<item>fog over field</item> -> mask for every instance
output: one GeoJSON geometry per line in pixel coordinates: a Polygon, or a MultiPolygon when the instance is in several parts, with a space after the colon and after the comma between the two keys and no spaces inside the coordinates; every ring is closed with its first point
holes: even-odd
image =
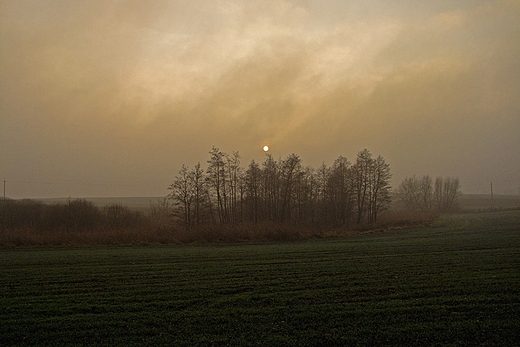
{"type": "Polygon", "coordinates": [[[78,1],[54,0],[0,0],[0,179],[5,179],[8,198],[134,196],[166,196],[167,188],[183,164],[191,167],[200,161],[205,168],[212,145],[225,152],[239,151],[244,168],[253,159],[263,163],[265,144],[276,159],[296,152],[305,164],[317,167],[324,161],[328,166],[339,154],[355,161],[356,153],[365,148],[384,157],[392,169],[394,187],[410,175],[458,176],[464,193],[489,193],[491,180],[496,194],[520,194],[520,2],[516,0],[440,0],[432,2],[409,1],[278,0],[256,1],[226,0],[155,0],[100,0],[78,1]]]}

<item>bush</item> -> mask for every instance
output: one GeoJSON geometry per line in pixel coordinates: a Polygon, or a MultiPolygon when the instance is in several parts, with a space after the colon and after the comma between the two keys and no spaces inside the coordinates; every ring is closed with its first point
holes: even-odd
{"type": "Polygon", "coordinates": [[[103,210],[105,221],[104,219],[105,227],[112,229],[114,228],[118,229],[127,228],[134,226],[140,226],[144,223],[144,219],[141,213],[137,211],[132,211],[127,207],[120,204],[111,204],[107,206],[103,210]]]}
{"type": "Polygon", "coordinates": [[[42,221],[40,225],[40,230],[52,230],[79,231],[92,230],[101,226],[103,222],[103,216],[100,210],[91,202],[81,199],[69,201],[65,204],[47,205],[45,211],[42,221]]]}
{"type": "Polygon", "coordinates": [[[45,205],[39,202],[28,200],[23,200],[19,201],[13,200],[4,200],[0,202],[0,230],[9,229],[34,228],[39,225],[44,211],[45,205]]]}

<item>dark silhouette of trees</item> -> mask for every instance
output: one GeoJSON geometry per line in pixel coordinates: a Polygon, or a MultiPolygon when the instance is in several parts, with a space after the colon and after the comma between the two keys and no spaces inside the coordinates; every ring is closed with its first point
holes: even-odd
{"type": "Polygon", "coordinates": [[[189,170],[184,164],[175,179],[168,189],[170,190],[169,197],[173,201],[174,209],[174,215],[178,217],[187,229],[203,224],[205,217],[205,212],[207,209],[211,213],[208,188],[209,181],[199,162],[194,168],[189,170]]]}
{"type": "Polygon", "coordinates": [[[193,215],[193,221],[196,227],[203,223],[204,215],[204,211],[207,205],[205,200],[208,195],[207,188],[206,177],[204,172],[199,162],[195,166],[190,173],[190,179],[192,180],[192,184],[193,204],[194,208],[193,215]]]}
{"type": "Polygon", "coordinates": [[[390,172],[390,167],[380,155],[373,162],[373,170],[371,174],[371,184],[369,210],[369,222],[376,223],[379,216],[390,208],[391,201],[390,188],[390,180],[392,176],[390,172]]]}
{"type": "Polygon", "coordinates": [[[291,154],[284,160],[280,162],[281,190],[280,213],[279,219],[280,223],[291,219],[291,213],[294,206],[294,189],[296,185],[296,181],[299,179],[301,172],[301,159],[295,154],[291,154]]]}
{"type": "Polygon", "coordinates": [[[280,197],[280,187],[279,164],[273,159],[271,155],[267,155],[267,157],[263,164],[262,185],[264,215],[263,219],[272,222],[278,220],[278,208],[280,197]]]}
{"type": "Polygon", "coordinates": [[[238,152],[233,152],[232,155],[225,154],[226,164],[224,172],[224,180],[227,180],[228,195],[228,203],[229,221],[234,223],[238,222],[239,218],[239,202],[243,198],[242,189],[243,187],[242,182],[243,178],[242,173],[242,169],[240,166],[240,157],[238,152]]]}
{"type": "Polygon", "coordinates": [[[191,171],[184,165],[170,186],[170,198],[175,206],[177,220],[188,229],[205,224],[267,223],[300,225],[316,227],[347,227],[352,223],[376,223],[379,216],[390,207],[390,167],[381,156],[374,159],[368,149],[359,152],[354,165],[343,156],[338,157],[330,167],[324,164],[316,170],[311,167],[304,167],[301,158],[295,154],[276,160],[269,153],[261,164],[253,160],[244,170],[240,165],[240,157],[238,152],[234,152],[230,155],[214,147],[209,153],[208,168],[204,171],[198,163],[191,171]]]}
{"type": "Polygon", "coordinates": [[[357,224],[365,221],[371,223],[376,223],[379,215],[389,209],[391,200],[390,193],[390,182],[391,175],[389,166],[381,156],[373,160],[371,153],[365,149],[358,153],[356,161],[353,167],[355,184],[357,211],[357,224]]]}
{"type": "MultiPolygon", "coordinates": [[[[212,206],[217,206],[218,219],[212,216],[212,220],[218,220],[219,223],[234,223],[238,222],[241,215],[242,207],[242,202],[244,195],[243,169],[240,166],[240,157],[238,152],[234,152],[230,155],[226,154],[214,146],[210,152],[210,160],[208,160],[208,167],[206,171],[206,180],[209,190],[215,194],[205,194],[209,200],[208,203],[212,206]]],[[[211,208],[212,213],[215,211],[211,208]]]]}
{"type": "Polygon", "coordinates": [[[207,177],[208,183],[210,187],[215,193],[216,202],[218,214],[218,220],[222,223],[228,222],[229,216],[227,209],[227,194],[226,190],[225,167],[225,154],[215,147],[214,146],[210,152],[210,160],[208,160],[207,177]]]}
{"type": "Polygon", "coordinates": [[[170,194],[177,208],[176,211],[186,228],[192,228],[192,204],[194,197],[193,178],[187,167],[184,164],[173,182],[169,187],[170,194]]]}
{"type": "Polygon", "coordinates": [[[252,160],[247,169],[244,176],[245,188],[245,205],[248,206],[249,220],[254,223],[258,223],[260,215],[261,192],[262,172],[258,163],[252,160]]]}
{"type": "Polygon", "coordinates": [[[361,223],[363,219],[366,214],[368,202],[369,202],[370,174],[372,169],[371,166],[372,162],[371,153],[365,149],[358,153],[357,157],[356,162],[353,168],[353,174],[355,182],[356,195],[357,211],[357,223],[361,223]]]}
{"type": "Polygon", "coordinates": [[[355,190],[354,188],[353,171],[350,163],[345,157],[341,156],[334,161],[329,174],[327,182],[329,194],[330,203],[329,203],[332,222],[335,226],[344,226],[349,224],[354,206],[355,199],[354,194],[355,190]]]}
{"type": "Polygon", "coordinates": [[[58,204],[47,204],[31,200],[8,200],[0,202],[0,230],[36,230],[40,232],[55,231],[61,231],[69,233],[90,231],[97,230],[118,229],[139,226],[145,223],[145,218],[137,211],[133,211],[126,207],[120,204],[112,204],[101,209],[91,202],[83,199],[77,199],[58,204]]]}
{"type": "Polygon", "coordinates": [[[22,200],[20,201],[7,199],[0,201],[0,230],[9,229],[34,228],[40,225],[45,211],[45,206],[43,203],[31,200],[22,200]]]}

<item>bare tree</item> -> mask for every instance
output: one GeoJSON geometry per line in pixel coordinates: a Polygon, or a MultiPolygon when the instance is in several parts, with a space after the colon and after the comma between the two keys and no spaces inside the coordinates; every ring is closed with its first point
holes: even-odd
{"type": "Polygon", "coordinates": [[[293,200],[293,190],[297,179],[301,171],[301,159],[295,154],[291,154],[284,160],[280,164],[280,172],[282,185],[281,186],[281,193],[280,216],[280,221],[283,222],[287,219],[291,220],[291,211],[293,200]]]}
{"type": "Polygon", "coordinates": [[[419,206],[418,201],[419,200],[417,196],[418,192],[418,181],[415,175],[411,177],[406,177],[400,184],[396,193],[397,196],[406,207],[407,209],[412,210],[417,210],[419,206]]]}
{"type": "Polygon", "coordinates": [[[225,169],[225,161],[224,161],[226,154],[222,152],[214,146],[210,152],[210,160],[208,160],[207,178],[210,188],[214,190],[216,197],[218,209],[218,216],[221,223],[228,221],[227,200],[225,169]]]}
{"type": "Polygon", "coordinates": [[[187,229],[192,226],[192,213],[191,208],[194,198],[194,190],[192,174],[184,164],[176,177],[168,189],[170,190],[169,196],[174,202],[174,206],[178,207],[181,211],[178,215],[187,229]]]}
{"type": "Polygon", "coordinates": [[[207,191],[205,175],[203,171],[199,162],[195,165],[194,169],[190,172],[189,177],[192,181],[193,191],[193,202],[194,206],[193,217],[193,221],[196,226],[199,226],[202,222],[204,218],[203,214],[205,205],[206,197],[208,196],[207,191]]]}
{"type": "Polygon", "coordinates": [[[458,197],[460,194],[460,183],[458,178],[447,178],[437,177],[434,183],[430,176],[426,175],[419,179],[415,176],[405,178],[398,188],[396,194],[399,199],[403,202],[407,209],[419,211],[430,211],[435,210],[441,212],[449,212],[458,209],[458,197]]]}
{"type": "Polygon", "coordinates": [[[322,225],[327,223],[329,213],[328,209],[330,205],[330,197],[328,184],[328,178],[330,175],[330,169],[324,162],[316,171],[315,176],[316,188],[316,192],[315,196],[317,209],[317,218],[316,222],[322,225]]]}
{"type": "Polygon", "coordinates": [[[434,188],[434,198],[436,205],[437,210],[441,212],[452,212],[458,209],[458,198],[460,194],[460,182],[458,178],[447,178],[437,177],[435,181],[434,188]]]}
{"type": "Polygon", "coordinates": [[[312,167],[307,167],[302,169],[296,182],[295,193],[295,209],[296,207],[295,215],[295,219],[300,223],[308,225],[316,225],[317,213],[316,214],[317,207],[318,186],[315,171],[312,167]]]}
{"type": "Polygon", "coordinates": [[[390,180],[392,176],[390,172],[390,167],[380,155],[373,161],[371,179],[369,211],[369,222],[376,223],[379,216],[389,209],[391,201],[390,190],[390,180]]]}
{"type": "Polygon", "coordinates": [[[260,207],[261,197],[261,178],[262,172],[258,164],[252,159],[245,174],[245,181],[246,197],[249,201],[249,205],[250,221],[258,224],[259,218],[260,207]]]}
{"type": "Polygon", "coordinates": [[[341,156],[334,161],[331,169],[328,181],[329,181],[330,198],[331,202],[329,209],[332,215],[332,220],[334,225],[339,225],[343,226],[348,225],[354,206],[354,188],[353,171],[351,167],[351,163],[345,157],[341,156]]]}
{"type": "Polygon", "coordinates": [[[418,188],[419,192],[418,199],[419,209],[423,211],[431,211],[433,207],[433,182],[432,178],[428,175],[424,175],[420,180],[418,184],[418,188]]]}
{"type": "Polygon", "coordinates": [[[162,199],[158,199],[156,203],[150,202],[150,211],[149,213],[152,220],[154,226],[162,230],[167,229],[171,225],[172,219],[172,207],[170,204],[170,198],[166,197],[162,199]]]}
{"type": "Polygon", "coordinates": [[[360,223],[365,220],[371,223],[377,222],[378,216],[389,208],[391,199],[390,194],[390,187],[389,183],[391,175],[389,166],[381,156],[375,159],[372,158],[372,154],[365,148],[363,151],[359,152],[356,159],[356,164],[352,167],[355,185],[357,208],[357,222],[360,223]]]}
{"type": "Polygon", "coordinates": [[[370,192],[371,177],[371,173],[373,169],[373,161],[371,153],[366,149],[365,149],[358,153],[355,164],[353,168],[355,183],[357,210],[357,223],[361,223],[363,220],[370,202],[369,196],[370,192]]]}
{"type": "Polygon", "coordinates": [[[280,187],[281,185],[279,173],[280,172],[279,165],[272,157],[269,153],[266,159],[263,163],[262,174],[262,180],[265,219],[269,221],[277,221],[279,215],[280,193],[280,187]]]}
{"type": "Polygon", "coordinates": [[[233,152],[233,155],[225,155],[226,162],[225,171],[225,178],[228,181],[226,185],[228,192],[224,195],[229,198],[227,200],[228,205],[226,210],[228,211],[229,215],[229,220],[233,222],[237,222],[238,204],[240,194],[239,190],[242,170],[240,166],[240,156],[238,152],[233,152]]]}

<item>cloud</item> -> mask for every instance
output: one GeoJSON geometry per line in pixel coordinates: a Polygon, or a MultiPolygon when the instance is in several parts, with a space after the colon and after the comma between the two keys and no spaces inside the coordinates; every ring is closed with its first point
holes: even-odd
{"type": "MultiPolygon", "coordinates": [[[[309,1],[284,1],[248,2],[228,0],[212,1],[93,1],[77,3],[54,0],[35,2],[22,0],[15,2],[2,2],[0,74],[0,144],[3,148],[0,159],[7,176],[19,176],[26,180],[78,180],[141,182],[167,186],[180,166],[204,162],[213,144],[228,152],[239,150],[246,162],[252,159],[263,160],[262,145],[269,142],[275,157],[296,152],[311,166],[331,161],[338,155],[352,156],[365,147],[388,159],[396,175],[396,182],[411,174],[458,175],[475,192],[482,182],[498,176],[510,190],[519,185],[518,118],[520,92],[518,83],[520,52],[518,46],[520,10],[514,1],[437,2],[430,4],[402,1],[389,5],[381,1],[359,2],[327,1],[323,6],[309,1]],[[484,161],[496,163],[490,168],[484,161]]],[[[69,191],[82,195],[126,195],[145,194],[145,189],[111,188],[113,192],[69,186],[57,192],[48,191],[34,194],[62,194],[69,191]]],[[[165,191],[154,187],[152,195],[165,191]]]]}

